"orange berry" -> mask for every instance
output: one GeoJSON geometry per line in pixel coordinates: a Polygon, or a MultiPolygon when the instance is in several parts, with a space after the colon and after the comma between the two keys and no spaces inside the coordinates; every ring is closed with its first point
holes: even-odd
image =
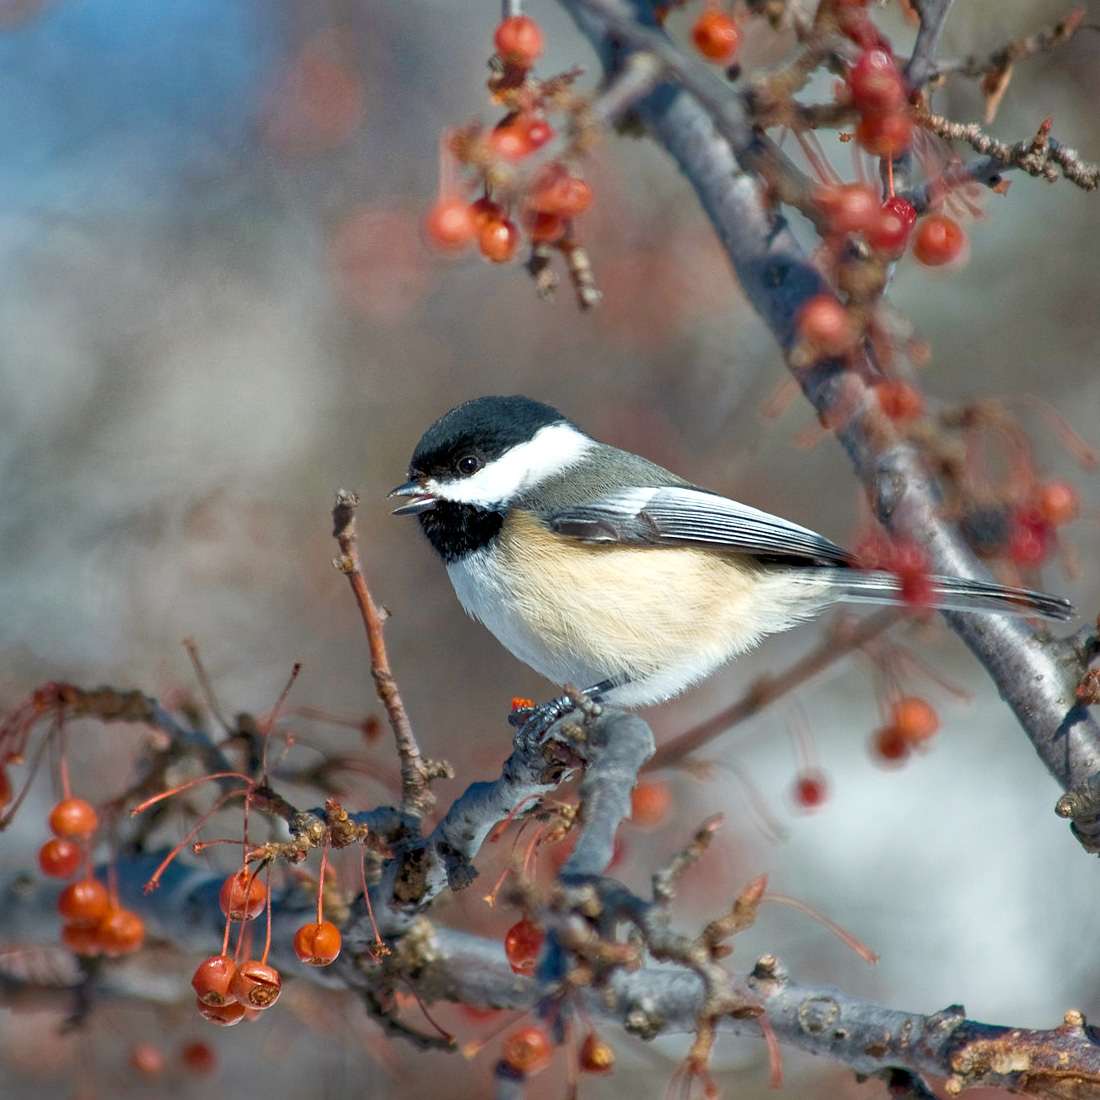
{"type": "Polygon", "coordinates": [[[281,993],[281,977],[276,969],[258,960],[249,960],[244,962],[235,971],[230,986],[230,993],[246,1008],[263,1010],[273,1006],[281,993]]]}
{"type": "Polygon", "coordinates": [[[63,920],[72,925],[96,926],[108,912],[109,898],[106,887],[96,879],[89,877],[70,884],[62,891],[57,900],[57,909],[63,920]]]}
{"type": "Polygon", "coordinates": [[[652,829],[661,826],[670,816],[672,805],[671,791],[664,781],[642,781],[631,791],[631,815],[629,819],[634,826],[643,829],[652,829]]]}
{"type": "Polygon", "coordinates": [[[143,919],[136,913],[122,908],[112,907],[96,927],[96,937],[103,953],[110,957],[115,957],[136,951],[141,947],[144,940],[145,928],[143,919]]]}
{"type": "Polygon", "coordinates": [[[874,389],[882,411],[889,419],[900,422],[908,421],[918,418],[923,412],[923,396],[917,387],[907,382],[892,380],[887,380],[877,384],[874,389]]]}
{"type": "Polygon", "coordinates": [[[536,1073],[546,1067],[549,1063],[552,1051],[550,1041],[545,1032],[533,1026],[527,1026],[518,1029],[506,1037],[502,1046],[502,1059],[512,1069],[519,1073],[528,1074],[536,1073]]]}
{"type": "Polygon", "coordinates": [[[529,17],[520,15],[507,17],[497,27],[494,34],[494,44],[498,53],[505,62],[524,69],[530,68],[543,51],[543,35],[537,23],[529,17]]]}
{"type": "Polygon", "coordinates": [[[506,956],[514,973],[529,977],[534,976],[538,960],[545,937],[544,932],[539,929],[528,919],[524,917],[506,932],[504,942],[506,956]]]}
{"type": "Polygon", "coordinates": [[[859,57],[848,73],[847,82],[853,106],[862,113],[890,111],[904,104],[907,97],[905,82],[897,63],[890,52],[880,49],[873,49],[865,52],[859,57]]]}
{"type": "Polygon", "coordinates": [[[878,193],[866,184],[852,183],[848,184],[821,184],[814,189],[812,200],[814,207],[821,213],[827,232],[839,235],[867,230],[879,216],[881,206],[878,193]]]}
{"type": "Polygon", "coordinates": [[[792,797],[797,807],[806,812],[812,812],[822,807],[827,799],[828,791],[828,785],[825,775],[817,770],[808,770],[797,776],[792,792],[792,797]]]}
{"type": "Polygon", "coordinates": [[[876,731],[872,739],[872,749],[879,762],[889,766],[899,766],[907,759],[911,751],[911,744],[894,726],[888,726],[876,731]]]}
{"type": "Polygon", "coordinates": [[[528,204],[531,209],[540,212],[561,215],[565,217],[574,217],[584,212],[592,203],[594,196],[591,186],[581,178],[574,176],[559,162],[544,164],[530,181],[528,204]]]}
{"type": "Polygon", "coordinates": [[[150,1043],[142,1043],[136,1045],[131,1049],[129,1057],[129,1064],[134,1071],[141,1076],[149,1078],[157,1077],[163,1073],[166,1065],[166,1059],[160,1048],[150,1043]]]}
{"type": "Polygon", "coordinates": [[[813,352],[826,357],[838,357],[851,353],[856,341],[856,331],[848,312],[836,298],[828,294],[822,294],[812,298],[801,307],[795,319],[795,327],[801,343],[813,352]]]}
{"type": "Polygon", "coordinates": [[[209,1022],[223,1026],[233,1026],[239,1023],[244,1019],[246,1010],[244,1006],[237,1002],[229,1002],[218,1005],[207,1004],[200,997],[196,1003],[199,1014],[209,1022]]]}
{"type": "Polygon", "coordinates": [[[314,966],[327,966],[339,956],[342,944],[341,932],[334,924],[328,921],[303,924],[297,931],[294,938],[294,950],[302,961],[314,966]]]}
{"type": "Polygon", "coordinates": [[[1047,523],[1053,526],[1060,526],[1076,520],[1080,513],[1080,505],[1078,493],[1071,483],[1061,480],[1053,480],[1040,486],[1036,498],[1036,507],[1047,523]]]}
{"type": "Polygon", "coordinates": [[[64,924],[61,930],[61,942],[69,951],[76,955],[86,957],[93,957],[102,953],[99,943],[97,929],[94,925],[76,925],[64,924]]]}
{"type": "Polygon", "coordinates": [[[579,1067],[582,1072],[597,1074],[609,1074],[614,1070],[615,1056],[611,1047],[594,1032],[590,1032],[583,1041],[578,1056],[579,1067]]]}
{"type": "Polygon", "coordinates": [[[965,234],[957,222],[945,215],[931,215],[919,223],[914,237],[913,252],[916,259],[925,266],[941,266],[955,260],[962,252],[966,242],[965,234]]]}
{"type": "Polygon", "coordinates": [[[424,227],[425,234],[433,246],[446,251],[458,251],[464,249],[473,242],[476,232],[475,222],[468,203],[458,198],[450,197],[442,197],[432,206],[425,218],[424,227]]]}
{"type": "Polygon", "coordinates": [[[519,232],[514,223],[507,219],[491,219],[482,224],[478,230],[478,243],[481,254],[494,263],[506,263],[513,259],[519,242],[519,232]]]}
{"type": "Polygon", "coordinates": [[[489,136],[489,144],[494,153],[506,160],[515,162],[524,159],[547,143],[554,135],[554,131],[545,119],[523,115],[519,115],[498,123],[489,136]]]}
{"type": "Polygon", "coordinates": [[[215,955],[204,960],[195,971],[191,982],[201,1004],[214,1007],[222,1006],[232,1003],[236,999],[231,990],[231,985],[236,969],[233,959],[227,955],[215,955]]]}
{"type": "Polygon", "coordinates": [[[875,156],[890,158],[897,157],[908,148],[912,141],[913,129],[913,122],[908,112],[903,110],[896,110],[887,112],[866,114],[861,117],[856,130],[856,141],[875,156]]]}
{"type": "Polygon", "coordinates": [[[68,837],[55,837],[45,843],[39,851],[38,860],[40,868],[45,875],[56,878],[67,878],[74,874],[80,866],[82,855],[80,847],[68,837]]]}
{"type": "Polygon", "coordinates": [[[58,837],[66,837],[89,834],[98,827],[98,818],[95,810],[85,799],[75,798],[66,798],[57,803],[49,814],[48,823],[51,831],[58,837]]]}
{"type": "Polygon", "coordinates": [[[535,243],[552,243],[561,239],[565,234],[567,226],[567,220],[558,214],[535,211],[527,211],[524,216],[524,226],[531,241],[535,243]]]}
{"type": "Polygon", "coordinates": [[[721,63],[728,63],[732,61],[740,45],[742,34],[736,22],[726,13],[714,8],[709,8],[700,14],[691,31],[693,43],[700,54],[709,60],[721,63]]]}
{"type": "Polygon", "coordinates": [[[922,698],[904,696],[892,705],[892,727],[910,743],[923,741],[933,736],[939,728],[939,720],[935,709],[922,698]]]}
{"type": "Polygon", "coordinates": [[[267,899],[267,889],[249,868],[242,868],[228,877],[223,884],[219,893],[219,904],[223,913],[231,920],[243,921],[253,919],[263,912],[267,899]]]}
{"type": "Polygon", "coordinates": [[[880,208],[878,215],[864,231],[868,243],[875,252],[889,259],[895,259],[903,253],[916,218],[915,209],[905,200],[895,197],[885,201],[880,208]]]}
{"type": "Polygon", "coordinates": [[[199,1040],[195,1040],[185,1044],[180,1050],[179,1056],[182,1064],[189,1072],[198,1075],[206,1075],[212,1073],[217,1065],[217,1058],[215,1053],[208,1043],[199,1040]]]}

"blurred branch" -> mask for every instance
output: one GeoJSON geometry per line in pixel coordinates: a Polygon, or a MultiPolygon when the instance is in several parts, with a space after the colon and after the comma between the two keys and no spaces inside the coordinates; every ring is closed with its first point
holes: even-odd
{"type": "MultiPolygon", "coordinates": [[[[794,320],[802,306],[814,296],[831,291],[792,234],[784,218],[768,204],[757,179],[743,169],[752,162],[754,142],[737,126],[720,125],[706,101],[668,82],[639,104],[637,110],[653,137],[667,149],[693,187],[725,250],[746,296],[770,328],[779,346],[789,355],[796,343],[794,320]]],[[[946,613],[947,621],[987,670],[1047,766],[1063,787],[1082,796],[1059,807],[1073,817],[1074,832],[1087,850],[1100,853],[1100,805],[1094,782],[1100,751],[1100,729],[1074,695],[1085,670],[1073,645],[1036,631],[1023,619],[946,613]]],[[[941,491],[913,445],[900,438],[883,416],[862,374],[873,377],[873,371],[846,370],[837,361],[823,361],[794,373],[824,423],[833,425],[878,515],[895,536],[915,540],[927,548],[934,573],[987,581],[987,571],[940,513],[941,491]]],[[[619,0],[561,0],[610,69],[620,63],[624,50],[651,47],[652,29],[630,23],[619,0]],[[614,10],[613,28],[603,15],[614,10]]],[[[735,93],[726,89],[722,118],[727,119],[735,93]]]]}

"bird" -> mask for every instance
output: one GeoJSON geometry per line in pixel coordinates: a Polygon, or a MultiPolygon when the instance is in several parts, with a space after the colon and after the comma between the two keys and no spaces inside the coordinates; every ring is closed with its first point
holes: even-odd
{"type": "MultiPolygon", "coordinates": [[[[753,647],[765,636],[786,629],[838,603],[904,604],[900,581],[892,572],[861,569],[850,553],[812,530],[697,486],[645,458],[596,440],[552,406],[519,395],[478,397],[456,406],[433,422],[415,447],[404,482],[389,495],[406,499],[392,514],[416,516],[427,540],[442,559],[461,605],[512,653],[554,684],[577,688],[598,702],[633,708],[669,700],[753,647]]],[[[1063,621],[1075,616],[1073,605],[1060,597],[978,580],[933,575],[928,580],[931,607],[959,612],[1013,614],[1063,621]]]]}

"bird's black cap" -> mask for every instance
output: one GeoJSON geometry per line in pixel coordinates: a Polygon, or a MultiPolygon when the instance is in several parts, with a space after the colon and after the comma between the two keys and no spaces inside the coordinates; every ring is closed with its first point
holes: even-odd
{"type": "Polygon", "coordinates": [[[519,395],[480,397],[460,404],[443,415],[427,430],[415,448],[409,467],[410,476],[446,477],[455,474],[455,462],[467,455],[474,455],[483,463],[491,462],[518,444],[528,441],[542,428],[552,424],[568,422],[566,417],[553,407],[519,395]]]}

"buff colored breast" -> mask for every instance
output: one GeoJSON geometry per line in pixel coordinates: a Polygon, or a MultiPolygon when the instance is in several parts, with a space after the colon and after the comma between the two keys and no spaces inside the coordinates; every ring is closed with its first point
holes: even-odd
{"type": "Polygon", "coordinates": [[[639,547],[583,544],[551,534],[530,513],[515,512],[506,520],[499,540],[500,565],[512,578],[509,597],[512,608],[564,669],[579,665],[602,670],[606,676],[645,680],[671,668],[698,670],[693,681],[757,642],[759,638],[821,608],[821,597],[814,585],[792,584],[789,574],[752,565],[744,556],[686,547],[639,547]]]}

